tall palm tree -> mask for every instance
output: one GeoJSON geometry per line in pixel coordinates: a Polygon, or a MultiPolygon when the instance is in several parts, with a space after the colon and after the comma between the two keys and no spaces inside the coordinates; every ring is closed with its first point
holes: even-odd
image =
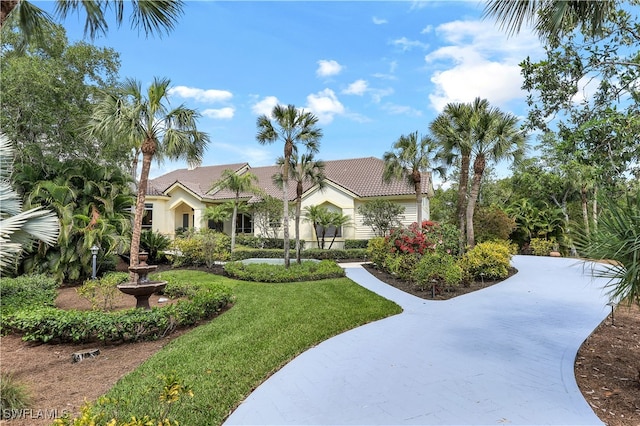
{"type": "Polygon", "coordinates": [[[472,148],[473,166],[473,178],[466,210],[466,222],[467,246],[473,248],[475,244],[475,238],[473,224],[473,218],[482,180],[486,169],[487,161],[497,163],[503,160],[519,161],[523,157],[526,147],[526,138],[523,131],[518,125],[518,118],[512,114],[503,112],[496,108],[489,108],[479,111],[473,123],[473,144],[472,148]]]}
{"type": "MultiPolygon", "coordinates": [[[[155,33],[161,34],[170,32],[183,12],[183,0],[131,0],[132,10],[129,19],[133,28],[143,30],[147,35],[155,33]]],[[[108,24],[105,18],[105,13],[113,9],[117,25],[121,25],[124,18],[124,2],[116,0],[99,1],[95,0],[85,0],[81,1],[69,0],[57,0],[56,12],[60,19],[64,19],[72,12],[76,12],[83,8],[86,15],[84,33],[92,39],[107,32],[108,24]]],[[[49,14],[28,1],[24,0],[1,0],[0,5],[0,29],[10,18],[14,20],[27,41],[32,38],[41,38],[43,29],[53,24],[52,18],[49,14]]]]}
{"type": "Polygon", "coordinates": [[[476,98],[472,104],[458,103],[449,103],[430,125],[430,130],[438,142],[441,148],[436,155],[450,165],[457,161],[460,168],[459,172],[458,195],[456,209],[456,215],[458,219],[459,237],[459,251],[463,253],[466,241],[466,210],[468,195],[469,176],[471,160],[471,149],[473,145],[473,133],[472,129],[477,112],[486,109],[488,105],[488,100],[476,98]]]}
{"type": "Polygon", "coordinates": [[[211,190],[217,189],[218,190],[228,189],[234,193],[234,197],[231,228],[231,251],[233,251],[235,247],[236,231],[236,225],[238,209],[240,202],[240,195],[247,192],[258,193],[260,189],[253,184],[258,182],[258,178],[253,173],[247,172],[242,174],[238,174],[234,171],[230,169],[225,169],[222,173],[220,179],[213,183],[210,189],[211,190]]]}
{"type": "Polygon", "coordinates": [[[572,30],[580,25],[588,35],[597,35],[602,33],[603,25],[614,8],[616,2],[612,0],[581,0],[577,1],[563,0],[489,0],[484,10],[484,17],[494,18],[499,24],[501,29],[506,30],[510,35],[519,33],[524,23],[534,23],[536,32],[543,38],[548,38],[559,35],[566,29],[572,30]]]}
{"type": "MultiPolygon", "coordinates": [[[[302,197],[305,183],[311,186],[317,185],[320,190],[324,189],[326,185],[325,181],[326,177],[324,172],[325,168],[325,163],[321,160],[315,160],[313,152],[309,152],[299,156],[295,154],[291,156],[289,168],[290,174],[289,178],[296,183],[295,213],[294,217],[295,223],[296,259],[297,263],[301,263],[300,224],[302,197]]],[[[273,178],[276,185],[282,186],[283,177],[281,173],[277,173],[273,178]]],[[[277,163],[282,169],[284,158],[279,156],[277,163]]]]}
{"type": "Polygon", "coordinates": [[[13,149],[9,141],[4,135],[0,134],[0,270],[6,270],[12,265],[26,247],[35,241],[41,241],[52,246],[57,240],[59,232],[59,221],[55,214],[38,206],[23,212],[19,194],[9,185],[9,177],[13,163],[13,149]]]}
{"type": "Polygon", "coordinates": [[[271,114],[276,126],[266,114],[258,117],[257,122],[258,132],[256,137],[259,143],[263,144],[272,143],[279,139],[284,142],[284,152],[282,168],[283,212],[284,263],[286,268],[290,267],[289,243],[289,226],[288,185],[291,156],[298,153],[298,143],[302,143],[306,148],[308,152],[314,153],[318,152],[319,142],[322,136],[322,130],[316,127],[318,118],[312,113],[297,109],[294,105],[283,106],[277,104],[271,114]]]}
{"type": "Polygon", "coordinates": [[[132,79],[127,79],[115,93],[105,93],[94,109],[89,125],[89,134],[99,139],[135,140],[137,147],[125,147],[129,149],[139,147],[142,154],[142,164],[136,200],[130,255],[130,266],[137,265],[145,200],[151,163],[154,158],[166,158],[174,160],[186,159],[190,165],[198,165],[201,161],[206,145],[209,141],[209,135],[197,129],[197,120],[200,115],[196,110],[187,108],[183,105],[170,109],[168,103],[168,92],[171,80],[164,78],[155,78],[145,93],[142,90],[140,83],[132,79]]]}
{"type": "Polygon", "coordinates": [[[432,167],[435,157],[437,145],[436,141],[428,136],[419,137],[417,131],[407,135],[403,135],[394,143],[392,151],[385,152],[383,156],[384,166],[383,177],[383,181],[388,183],[395,179],[403,179],[410,185],[414,187],[416,198],[417,220],[418,225],[422,224],[423,178],[423,173],[427,173],[432,167]]]}

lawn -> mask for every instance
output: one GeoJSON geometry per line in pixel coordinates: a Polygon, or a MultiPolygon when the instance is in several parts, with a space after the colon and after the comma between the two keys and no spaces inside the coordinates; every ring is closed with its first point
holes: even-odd
{"type": "Polygon", "coordinates": [[[193,397],[184,396],[172,406],[168,417],[184,425],[219,425],[255,387],[301,352],[335,335],[363,324],[399,313],[401,307],[359,286],[347,278],[285,284],[269,284],[238,281],[197,271],[173,271],[162,273],[164,280],[175,274],[181,274],[180,280],[187,278],[193,282],[222,282],[232,288],[237,300],[232,308],[214,320],[197,328],[175,340],[149,359],[136,370],[122,379],[108,392],[107,397],[127,402],[118,405],[119,418],[126,421],[132,416],[161,416],[164,403],[159,403],[159,393],[163,383],[159,376],[173,374],[192,389],[193,397]]]}

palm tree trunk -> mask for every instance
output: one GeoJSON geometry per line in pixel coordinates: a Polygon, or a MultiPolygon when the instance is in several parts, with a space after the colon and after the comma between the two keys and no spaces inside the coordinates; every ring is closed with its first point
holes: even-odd
{"type": "MultiPolygon", "coordinates": [[[[153,156],[154,148],[149,148],[145,149],[143,146],[143,153],[141,174],[138,188],[132,232],[132,237],[130,251],[130,266],[137,266],[139,261],[138,255],[140,250],[140,242],[142,225],[142,221],[144,214],[145,202],[148,179],[150,169],[153,156]]],[[[130,275],[130,280],[133,281],[137,280],[136,274],[132,272],[130,275]]],[[[145,145],[150,144],[155,145],[153,142],[145,141],[145,145]]]]}
{"type": "Polygon", "coordinates": [[[587,205],[588,203],[587,196],[587,192],[586,185],[582,185],[581,188],[580,192],[581,196],[581,203],[583,219],[585,232],[587,236],[590,234],[589,224],[588,209],[587,205]]]}
{"type": "Polygon", "coordinates": [[[475,210],[475,205],[479,194],[481,182],[486,164],[485,159],[483,155],[478,155],[474,162],[474,172],[472,185],[466,211],[466,223],[467,245],[471,250],[475,245],[475,239],[473,223],[473,218],[475,210]]]}
{"type": "Polygon", "coordinates": [[[422,225],[422,198],[421,177],[416,178],[414,173],[414,187],[416,194],[417,219],[417,223],[420,228],[422,225]]]}
{"type": "Polygon", "coordinates": [[[233,211],[231,225],[231,249],[232,253],[235,247],[236,235],[237,217],[238,199],[235,200],[233,211]]]}
{"type": "Polygon", "coordinates": [[[14,8],[18,5],[19,1],[17,0],[3,0],[1,1],[0,2],[0,27],[2,27],[8,16],[14,8]]]}
{"type": "Polygon", "coordinates": [[[456,210],[458,219],[459,233],[459,248],[461,255],[465,250],[465,213],[467,209],[467,194],[469,175],[470,155],[463,153],[461,157],[460,173],[457,204],[456,210]]]}
{"type": "Polygon", "coordinates": [[[285,157],[283,167],[283,180],[282,184],[283,188],[283,230],[284,262],[285,268],[290,268],[290,255],[289,251],[290,247],[289,240],[289,216],[288,193],[288,184],[289,166],[290,156],[286,156],[287,150],[287,144],[285,144],[285,157]]]}
{"type": "Polygon", "coordinates": [[[300,232],[301,205],[302,187],[302,183],[300,180],[297,184],[296,193],[296,200],[295,223],[295,229],[296,251],[296,260],[299,265],[301,262],[301,255],[300,232]]]}

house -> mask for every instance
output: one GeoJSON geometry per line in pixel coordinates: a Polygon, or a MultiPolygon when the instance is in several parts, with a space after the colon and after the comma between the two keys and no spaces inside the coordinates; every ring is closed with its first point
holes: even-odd
{"type": "MultiPolygon", "coordinates": [[[[258,177],[258,186],[267,194],[282,200],[282,190],[273,183],[272,177],[281,171],[278,166],[252,167],[247,162],[176,170],[149,181],[145,207],[146,213],[143,223],[143,229],[150,229],[174,237],[177,228],[216,227],[227,234],[231,233],[231,220],[221,225],[205,221],[203,213],[206,208],[235,200],[235,194],[227,190],[211,190],[212,184],[218,180],[225,169],[230,169],[239,174],[250,172],[258,177]]],[[[416,221],[416,198],[414,188],[403,180],[384,183],[382,178],[384,167],[383,160],[372,157],[325,161],[325,188],[321,190],[316,186],[305,185],[303,189],[302,208],[313,205],[321,205],[351,217],[350,223],[337,231],[334,247],[342,247],[345,239],[368,239],[374,236],[373,229],[362,224],[362,218],[358,211],[358,207],[374,199],[387,199],[406,207],[401,223],[410,224],[416,221]]],[[[423,173],[422,184],[423,188],[422,219],[429,219],[429,198],[434,194],[430,173],[423,173]]],[[[260,230],[255,228],[253,218],[250,214],[240,213],[237,218],[236,232],[260,235],[260,230]]],[[[316,237],[311,224],[301,220],[300,237],[307,242],[306,248],[315,246],[316,237]]],[[[241,199],[250,203],[259,199],[254,193],[241,194],[241,199]]],[[[291,202],[295,199],[295,183],[290,182],[288,190],[291,202]]],[[[293,221],[290,221],[290,235],[293,239],[293,221]]]]}

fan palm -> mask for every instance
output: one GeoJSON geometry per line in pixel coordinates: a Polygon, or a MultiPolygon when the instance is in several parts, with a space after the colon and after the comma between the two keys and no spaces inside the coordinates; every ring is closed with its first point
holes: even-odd
{"type": "Polygon", "coordinates": [[[299,110],[293,105],[284,106],[276,105],[272,112],[273,121],[266,115],[260,116],[257,120],[258,132],[256,138],[260,144],[269,144],[281,139],[284,143],[284,153],[282,166],[283,214],[284,261],[286,268],[290,267],[289,242],[289,227],[288,184],[290,174],[289,170],[292,155],[297,154],[299,143],[303,144],[309,152],[314,153],[318,151],[319,142],[322,136],[322,130],[316,127],[319,118],[309,112],[299,110]]]}
{"type": "Polygon", "coordinates": [[[423,174],[428,172],[432,167],[435,157],[437,145],[436,141],[428,136],[418,137],[418,131],[407,135],[403,135],[394,143],[392,151],[385,152],[383,156],[384,166],[383,177],[383,181],[388,183],[395,179],[402,179],[414,188],[416,197],[417,224],[422,224],[423,178],[423,174]]]}
{"type": "Polygon", "coordinates": [[[88,127],[90,135],[99,139],[111,139],[115,141],[131,140],[135,142],[135,146],[126,146],[125,149],[139,149],[142,154],[142,164],[136,200],[130,252],[130,261],[132,266],[137,265],[148,180],[152,160],[166,158],[173,160],[186,159],[190,165],[200,164],[209,137],[206,133],[199,131],[197,127],[198,112],[183,105],[170,109],[168,105],[168,95],[170,79],[156,77],[144,94],[139,82],[129,78],[113,93],[105,93],[96,105],[88,127]]]}
{"type": "MultiPolygon", "coordinates": [[[[132,28],[144,31],[147,35],[157,33],[161,35],[172,30],[183,10],[183,0],[131,0],[132,10],[130,17],[132,28]]],[[[86,14],[84,33],[92,39],[99,35],[107,34],[108,26],[104,13],[113,9],[118,26],[122,24],[124,17],[124,1],[70,0],[57,0],[56,12],[62,20],[71,13],[83,9],[86,14]]],[[[14,19],[25,39],[41,38],[43,29],[53,24],[52,17],[46,12],[36,6],[31,2],[24,0],[3,0],[0,4],[0,27],[3,27],[9,18],[14,19]]]]}
{"type": "MultiPolygon", "coordinates": [[[[309,152],[299,156],[295,154],[291,156],[289,169],[290,173],[290,177],[296,184],[295,213],[294,217],[295,223],[296,259],[297,263],[301,263],[300,224],[302,197],[305,183],[311,186],[317,185],[320,190],[323,190],[325,186],[325,163],[320,160],[315,160],[313,153],[309,152]]],[[[282,186],[283,175],[279,173],[274,176],[274,181],[278,186],[282,186]]],[[[280,157],[277,161],[277,165],[283,167],[284,158],[280,157]]]]}
{"type": "Polygon", "coordinates": [[[232,221],[231,226],[231,251],[233,251],[235,247],[236,231],[236,223],[241,194],[247,192],[258,193],[260,189],[253,184],[258,182],[258,178],[253,174],[249,172],[244,173],[239,175],[234,171],[230,169],[225,169],[222,173],[220,179],[212,184],[210,190],[221,190],[226,189],[232,191],[234,194],[233,210],[231,218],[232,221]]]}

